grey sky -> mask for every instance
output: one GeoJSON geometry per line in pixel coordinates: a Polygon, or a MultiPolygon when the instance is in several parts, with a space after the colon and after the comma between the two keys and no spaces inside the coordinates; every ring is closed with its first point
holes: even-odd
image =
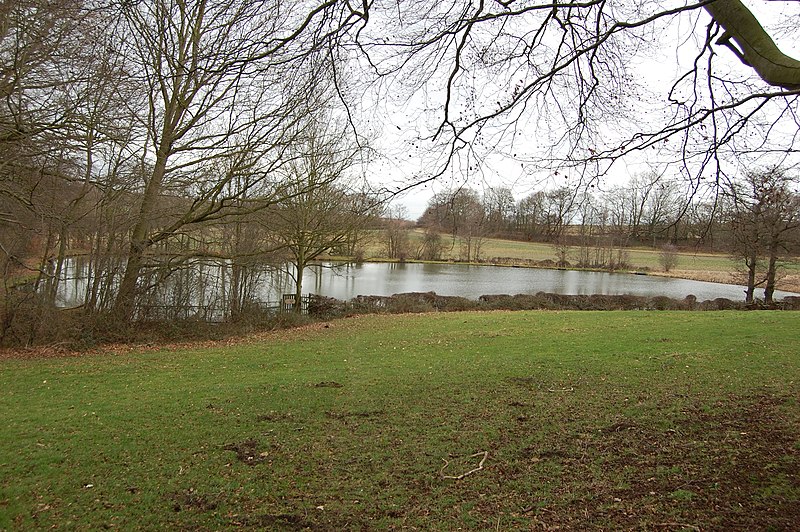
{"type": "MultiPolygon", "coordinates": [[[[538,188],[558,183],[564,173],[555,178],[551,171],[541,171],[532,161],[539,157],[553,131],[547,129],[552,126],[526,114],[513,137],[497,135],[495,144],[479,146],[471,156],[456,158],[442,177],[424,186],[415,187],[398,199],[397,203],[406,206],[410,218],[415,219],[421,214],[432,194],[456,186],[466,185],[479,190],[486,186],[510,186],[518,199],[538,188]]],[[[397,83],[382,86],[379,95],[391,95],[369,111],[374,127],[382,133],[377,143],[381,154],[368,169],[372,180],[397,187],[409,182],[440,164],[443,156],[434,143],[418,140],[431,135],[441,120],[443,98],[433,79],[430,87],[424,87],[408,99],[404,98],[403,87],[397,83]]],[[[663,113],[668,113],[667,91],[678,76],[687,71],[705,37],[704,32],[709,16],[701,10],[678,16],[666,23],[652,26],[652,41],[642,43],[627,67],[639,88],[628,96],[631,109],[630,124],[614,120],[605,126],[609,138],[644,123],[657,122],[663,113]]],[[[745,0],[747,4],[768,28],[783,51],[800,58],[797,33],[787,21],[798,20],[799,9],[797,2],[773,2],[761,0],[745,0]]],[[[623,182],[631,175],[654,169],[669,168],[670,155],[650,151],[646,155],[634,154],[617,163],[601,183],[605,187],[623,182]]],[[[716,47],[715,70],[734,77],[753,77],[754,73],[725,48],[716,47]]],[[[482,98],[496,98],[497,86],[492,79],[476,79],[476,86],[485,88],[482,98]]],[[[677,2],[662,2],[669,6],[677,2]]]]}

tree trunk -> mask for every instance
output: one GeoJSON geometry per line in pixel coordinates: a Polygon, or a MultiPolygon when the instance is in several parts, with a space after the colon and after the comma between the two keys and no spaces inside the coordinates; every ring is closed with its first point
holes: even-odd
{"type": "Polygon", "coordinates": [[[59,288],[60,280],[66,259],[67,243],[67,229],[65,223],[60,230],[59,243],[57,255],[55,259],[55,266],[52,278],[51,277],[48,294],[48,303],[55,305],[56,300],[59,288]]]}
{"type": "Polygon", "coordinates": [[[775,290],[776,278],[777,257],[778,253],[777,246],[774,245],[770,247],[770,252],[764,294],[765,304],[769,305],[773,305],[773,295],[775,290]]]}
{"type": "Polygon", "coordinates": [[[137,285],[144,262],[145,253],[152,243],[149,239],[152,218],[155,212],[163,181],[166,171],[167,156],[165,151],[160,149],[152,175],[147,184],[141,201],[140,208],[136,223],[132,232],[125,272],[114,303],[113,314],[119,320],[128,321],[133,318],[137,293],[137,285]]]}
{"type": "Polygon", "coordinates": [[[305,265],[303,261],[299,261],[296,265],[296,277],[295,298],[295,302],[293,310],[295,313],[300,314],[302,311],[302,296],[303,280],[303,276],[305,265]]]}
{"type": "Polygon", "coordinates": [[[756,270],[757,264],[756,257],[752,256],[746,260],[747,270],[747,284],[745,294],[745,302],[749,304],[754,302],[754,298],[755,282],[756,274],[756,270]]]}

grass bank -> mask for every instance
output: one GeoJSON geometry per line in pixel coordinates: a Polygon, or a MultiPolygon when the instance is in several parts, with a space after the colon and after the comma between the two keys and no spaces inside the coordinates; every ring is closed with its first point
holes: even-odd
{"type": "MultiPolygon", "coordinates": [[[[558,260],[553,243],[528,242],[486,237],[481,239],[481,257],[488,259],[503,258],[538,261],[558,260]]],[[[684,251],[679,253],[678,266],[689,271],[718,271],[733,272],[734,264],[730,257],[724,254],[684,251]]],[[[624,250],[632,268],[661,270],[660,257],[661,253],[659,249],[632,247],[624,250]]],[[[463,243],[461,237],[442,234],[443,255],[443,260],[459,260],[463,243]]],[[[373,234],[373,241],[366,251],[368,256],[380,256],[383,252],[380,232],[373,234]]],[[[421,245],[424,233],[421,229],[415,229],[409,234],[412,250],[421,245]]],[[[570,262],[578,262],[579,251],[577,247],[571,247],[567,257],[570,262]]]]}
{"type": "Polygon", "coordinates": [[[363,317],[261,336],[246,342],[65,358],[0,360],[0,529],[74,528],[215,529],[242,526],[272,529],[528,529],[532,527],[681,529],[792,528],[800,519],[800,348],[797,312],[495,312],[363,317]]]}

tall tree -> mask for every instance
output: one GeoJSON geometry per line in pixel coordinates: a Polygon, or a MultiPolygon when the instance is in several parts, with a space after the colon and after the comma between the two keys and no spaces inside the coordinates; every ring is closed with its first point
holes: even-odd
{"type": "Polygon", "coordinates": [[[487,230],[497,236],[507,236],[507,232],[514,216],[515,202],[511,189],[507,187],[488,187],[483,194],[483,202],[487,220],[487,230]]]}
{"type": "Polygon", "coordinates": [[[62,205],[58,189],[66,184],[66,177],[75,177],[75,169],[70,160],[69,147],[63,143],[69,137],[64,130],[72,110],[65,92],[69,85],[77,81],[84,70],[78,69],[72,60],[85,49],[79,45],[83,28],[79,23],[82,10],[79,3],[58,3],[41,0],[18,0],[3,3],[0,7],[0,208],[3,230],[0,240],[1,263],[10,267],[28,266],[25,255],[40,254],[41,248],[53,248],[52,236],[62,205]]]}
{"type": "Polygon", "coordinates": [[[348,186],[348,178],[363,154],[361,147],[350,138],[348,130],[336,125],[334,121],[324,122],[319,119],[312,119],[299,141],[291,148],[292,160],[281,170],[283,183],[287,183],[286,196],[275,208],[266,213],[266,222],[275,242],[274,249],[284,249],[288,254],[295,283],[295,311],[300,313],[303,285],[303,276],[308,265],[321,255],[347,243],[359,227],[368,222],[369,216],[374,210],[375,203],[370,196],[348,186]]]}
{"type": "Polygon", "coordinates": [[[481,245],[486,232],[486,212],[477,192],[472,189],[463,187],[454,190],[437,193],[431,198],[425,211],[419,221],[429,229],[440,230],[451,234],[455,246],[456,239],[460,237],[460,256],[462,260],[476,260],[480,258],[481,245]]]}
{"type": "Polygon", "coordinates": [[[125,274],[121,281],[115,307],[117,314],[125,318],[132,316],[138,281],[150,247],[171,237],[181,228],[235,214],[233,191],[241,191],[226,184],[246,173],[251,186],[258,186],[286,161],[285,154],[300,129],[295,124],[330,97],[330,90],[319,88],[332,80],[328,47],[342,29],[359,16],[335,2],[320,4],[301,2],[286,10],[281,3],[252,0],[151,0],[123,4],[124,24],[119,38],[130,70],[146,91],[147,104],[141,111],[146,134],[143,156],[149,170],[143,175],[135,224],[132,230],[125,274]],[[178,193],[192,199],[186,210],[174,214],[163,225],[155,225],[160,197],[178,193]],[[226,160],[224,172],[217,173],[216,161],[226,160]]]}
{"type": "Polygon", "coordinates": [[[744,263],[746,274],[746,302],[753,302],[755,287],[764,283],[764,302],[772,305],[777,277],[777,270],[779,257],[797,238],[796,232],[800,225],[800,197],[795,189],[797,180],[778,167],[765,170],[747,172],[742,179],[726,183],[725,191],[729,206],[728,216],[731,227],[733,255],[744,263]],[[759,270],[764,271],[764,278],[758,279],[759,270]]]}
{"type": "MultiPolygon", "coordinates": [[[[119,198],[121,175],[127,172],[135,138],[135,120],[130,110],[137,100],[129,85],[109,32],[117,18],[100,2],[56,2],[45,0],[13,0],[0,6],[0,192],[0,266],[3,272],[3,285],[17,281],[22,272],[35,274],[34,291],[25,296],[37,301],[39,313],[54,305],[68,251],[76,245],[94,248],[86,242],[103,229],[111,212],[125,210],[119,198]]],[[[7,309],[21,293],[16,290],[12,297],[3,298],[7,309]]],[[[111,249],[114,238],[106,232],[101,239],[111,249]]],[[[85,300],[92,309],[99,297],[85,300]]],[[[96,297],[98,285],[96,277],[91,283],[96,297]]],[[[33,321],[41,325],[48,320],[41,318],[33,321]]],[[[92,254],[92,265],[100,264],[92,254]]]]}
{"type": "Polygon", "coordinates": [[[527,240],[534,240],[542,237],[544,224],[545,200],[545,193],[542,191],[537,191],[520,200],[516,208],[517,214],[517,228],[522,231],[523,237],[527,240]]]}

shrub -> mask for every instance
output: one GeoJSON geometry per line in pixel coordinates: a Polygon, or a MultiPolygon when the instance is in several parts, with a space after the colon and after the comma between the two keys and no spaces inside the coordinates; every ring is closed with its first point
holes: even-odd
{"type": "Polygon", "coordinates": [[[786,296],[782,301],[782,308],[789,310],[800,310],[800,297],[796,296],[786,296]]]}
{"type": "Polygon", "coordinates": [[[435,292],[428,292],[426,293],[412,293],[394,294],[387,300],[387,311],[394,313],[415,313],[430,312],[435,310],[434,304],[435,292]]]}
{"type": "Polygon", "coordinates": [[[332,317],[343,314],[346,305],[342,301],[329,297],[317,295],[313,295],[310,299],[308,307],[308,313],[310,316],[321,317],[332,317]]]}
{"type": "Polygon", "coordinates": [[[657,296],[650,298],[650,300],[648,308],[655,310],[671,310],[680,309],[682,306],[678,301],[668,297],[662,296],[657,296]]]}
{"type": "Polygon", "coordinates": [[[669,272],[677,266],[679,258],[678,250],[677,247],[671,244],[666,244],[660,248],[659,263],[665,272],[669,272]]]}
{"type": "Polygon", "coordinates": [[[479,307],[478,302],[463,297],[455,296],[436,296],[434,303],[435,308],[440,311],[448,312],[474,310],[479,307]]]}
{"type": "Polygon", "coordinates": [[[83,325],[83,312],[79,309],[59,309],[43,296],[27,291],[11,291],[5,295],[0,322],[3,326],[0,330],[0,345],[9,346],[29,346],[39,344],[69,343],[78,336],[83,325]]]}
{"type": "Polygon", "coordinates": [[[717,298],[713,300],[707,300],[700,304],[700,310],[724,310],[739,309],[743,308],[743,304],[736,302],[730,300],[726,298],[717,298]]]}

